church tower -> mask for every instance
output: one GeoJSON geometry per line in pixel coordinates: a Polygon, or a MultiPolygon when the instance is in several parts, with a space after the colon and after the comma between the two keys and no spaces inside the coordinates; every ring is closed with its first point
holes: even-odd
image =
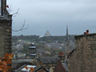
{"type": "Polygon", "coordinates": [[[68,28],[68,24],[66,27],[66,40],[65,45],[66,43],[65,48],[65,59],[67,59],[67,56],[70,50],[69,51],[70,47],[69,49],[70,45],[69,36],[68,28]]]}
{"type": "Polygon", "coordinates": [[[11,46],[12,32],[12,15],[9,14],[6,8],[7,7],[6,0],[0,0],[0,57],[2,57],[7,53],[11,53],[11,46]]]}
{"type": "Polygon", "coordinates": [[[66,41],[70,40],[69,39],[69,35],[68,28],[68,24],[66,27],[66,41]]]}

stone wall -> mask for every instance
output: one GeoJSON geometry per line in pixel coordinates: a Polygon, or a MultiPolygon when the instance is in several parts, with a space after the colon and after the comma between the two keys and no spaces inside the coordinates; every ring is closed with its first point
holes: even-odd
{"type": "Polygon", "coordinates": [[[12,29],[11,31],[12,25],[12,15],[10,15],[6,9],[6,0],[1,0],[1,10],[2,14],[0,16],[0,57],[3,57],[5,55],[3,54],[10,53],[11,53],[11,39],[12,35],[11,37],[12,31],[11,33],[12,29]]]}
{"type": "Polygon", "coordinates": [[[71,54],[68,60],[68,62],[69,72],[96,72],[96,34],[89,34],[91,35],[83,36],[85,35],[77,36],[75,37],[76,41],[76,47],[75,51],[71,54]]]}
{"type": "Polygon", "coordinates": [[[11,53],[11,20],[7,20],[5,19],[1,20],[0,18],[0,57],[3,57],[5,53],[11,53]]]}

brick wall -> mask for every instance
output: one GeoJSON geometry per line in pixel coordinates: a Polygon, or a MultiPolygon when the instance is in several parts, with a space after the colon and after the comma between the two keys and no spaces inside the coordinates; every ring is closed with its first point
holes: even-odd
{"type": "Polygon", "coordinates": [[[4,56],[5,53],[11,53],[11,20],[0,20],[0,57],[4,56]]]}
{"type": "Polygon", "coordinates": [[[69,72],[96,72],[96,34],[91,34],[86,36],[81,35],[83,36],[77,36],[75,37],[76,41],[76,49],[69,58],[68,61],[69,72]]]}
{"type": "Polygon", "coordinates": [[[12,25],[12,15],[9,15],[9,14],[6,9],[6,0],[1,0],[2,2],[2,7],[1,5],[2,9],[1,7],[2,11],[2,15],[0,17],[0,57],[3,57],[5,53],[11,53],[11,39],[12,35],[11,37],[12,31],[11,33],[12,29],[11,31],[12,25]]]}

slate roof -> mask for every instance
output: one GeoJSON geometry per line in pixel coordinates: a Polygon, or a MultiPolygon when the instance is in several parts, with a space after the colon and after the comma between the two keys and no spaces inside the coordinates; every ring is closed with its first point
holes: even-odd
{"type": "Polygon", "coordinates": [[[57,57],[44,57],[36,59],[44,64],[56,64],[58,62],[59,58],[57,57]]]}
{"type": "Polygon", "coordinates": [[[42,66],[38,68],[33,72],[49,72],[47,69],[42,66]]]}

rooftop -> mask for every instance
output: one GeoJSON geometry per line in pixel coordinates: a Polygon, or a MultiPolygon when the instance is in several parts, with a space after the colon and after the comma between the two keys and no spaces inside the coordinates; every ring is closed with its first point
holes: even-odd
{"type": "Polygon", "coordinates": [[[76,35],[75,38],[78,38],[86,36],[88,37],[96,35],[96,33],[90,33],[92,34],[83,35],[85,34],[80,35],[76,35]]]}
{"type": "Polygon", "coordinates": [[[33,48],[33,49],[37,47],[35,46],[31,46],[28,48],[33,48]]]}
{"type": "Polygon", "coordinates": [[[45,64],[56,64],[58,62],[59,58],[57,57],[41,57],[43,58],[38,58],[38,62],[39,61],[45,64]]]}

